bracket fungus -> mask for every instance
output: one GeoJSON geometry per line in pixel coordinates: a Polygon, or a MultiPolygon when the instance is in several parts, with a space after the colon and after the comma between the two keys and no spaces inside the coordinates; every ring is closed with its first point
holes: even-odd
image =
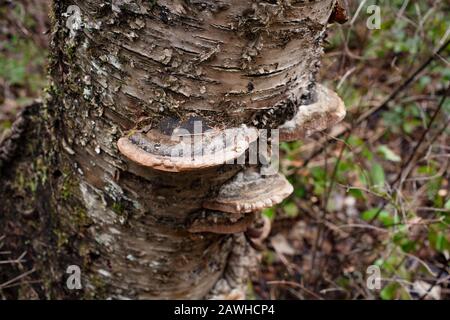
{"type": "Polygon", "coordinates": [[[270,230],[270,220],[268,224],[260,214],[261,210],[272,206],[281,202],[293,192],[293,188],[283,175],[277,174],[265,176],[261,174],[257,168],[251,167],[240,172],[230,181],[221,187],[215,198],[203,201],[203,207],[208,210],[202,211],[201,216],[197,214],[187,228],[190,233],[204,233],[231,234],[243,232],[249,232],[249,237],[258,242],[258,239],[266,237],[270,230]]]}
{"type": "Polygon", "coordinates": [[[259,211],[280,203],[293,192],[293,187],[282,174],[276,174],[264,176],[256,168],[248,168],[243,171],[239,172],[232,180],[221,187],[216,197],[204,202],[203,207],[207,209],[220,211],[230,213],[247,213],[259,211]]]}
{"type": "Polygon", "coordinates": [[[329,127],[341,121],[345,117],[346,113],[345,105],[339,96],[333,91],[321,85],[317,85],[316,90],[316,102],[309,105],[300,106],[297,112],[292,119],[284,123],[280,128],[280,141],[292,141],[301,139],[311,135],[315,132],[327,129],[329,127]]]}
{"type": "Polygon", "coordinates": [[[153,168],[161,171],[174,172],[179,172],[188,171],[213,167],[232,162],[242,156],[252,143],[258,139],[258,130],[244,125],[240,127],[227,129],[211,128],[204,129],[199,121],[201,127],[195,128],[194,132],[182,127],[178,127],[170,131],[169,134],[159,128],[152,129],[145,133],[141,132],[136,132],[118,140],[118,148],[121,153],[129,159],[143,166],[153,168]]]}

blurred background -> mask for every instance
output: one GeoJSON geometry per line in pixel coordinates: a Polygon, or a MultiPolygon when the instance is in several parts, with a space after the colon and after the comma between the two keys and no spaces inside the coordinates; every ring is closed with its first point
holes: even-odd
{"type": "MultiPolygon", "coordinates": [[[[266,242],[260,269],[249,286],[249,297],[260,299],[450,299],[450,227],[449,165],[450,159],[450,99],[445,99],[450,81],[450,2],[442,0],[409,1],[405,0],[365,1],[348,0],[343,2],[348,12],[349,20],[346,24],[330,26],[319,81],[336,90],[345,101],[348,111],[345,121],[326,132],[319,133],[304,141],[282,144],[282,169],[295,187],[295,193],[281,205],[263,212],[272,220],[272,233],[266,242]],[[369,30],[366,21],[373,15],[366,12],[373,3],[380,6],[381,29],[369,30]],[[379,269],[381,277],[379,289],[372,280],[379,269]]],[[[48,0],[0,1],[0,138],[10,127],[18,111],[39,96],[47,84],[46,67],[49,27],[48,0]]],[[[9,260],[1,249],[3,240],[0,234],[0,262],[9,260]]]]}

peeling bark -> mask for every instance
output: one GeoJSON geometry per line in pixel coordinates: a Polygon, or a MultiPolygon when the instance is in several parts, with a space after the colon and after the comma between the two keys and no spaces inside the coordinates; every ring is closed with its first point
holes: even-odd
{"type": "Polygon", "coordinates": [[[58,0],[52,6],[52,53],[50,66],[52,83],[44,106],[37,111],[32,127],[22,140],[25,146],[17,153],[8,173],[3,175],[0,199],[10,197],[3,206],[1,233],[17,238],[17,245],[27,246],[42,283],[34,286],[43,298],[152,298],[195,299],[209,297],[243,298],[248,270],[254,260],[252,250],[242,234],[223,234],[246,229],[225,227],[227,232],[211,232],[200,225],[193,234],[189,228],[192,218],[202,211],[204,202],[218,193],[222,186],[249,166],[229,164],[198,168],[185,172],[169,172],[142,165],[121,154],[117,146],[118,139],[135,134],[146,135],[168,121],[176,125],[189,124],[192,119],[200,119],[208,126],[222,130],[244,126],[257,128],[277,128],[295,116],[303,105],[314,102],[315,76],[318,70],[326,26],[335,4],[334,0],[306,1],[291,0],[269,1],[224,0],[220,1],[176,0],[141,1],[117,0],[112,4],[97,0],[70,1],[58,0]],[[65,289],[64,272],[70,264],[80,265],[83,278],[83,291],[74,293],[65,289]],[[66,12],[69,5],[77,5],[80,9],[82,23],[77,30],[68,30],[66,12]],[[33,218],[17,217],[23,211],[18,202],[21,188],[32,193],[24,202],[33,209],[33,218]],[[37,181],[32,189],[17,184],[20,175],[30,172],[25,181],[37,181]],[[29,234],[13,235],[20,227],[29,234]],[[41,165],[29,167],[30,161],[41,165]]]}

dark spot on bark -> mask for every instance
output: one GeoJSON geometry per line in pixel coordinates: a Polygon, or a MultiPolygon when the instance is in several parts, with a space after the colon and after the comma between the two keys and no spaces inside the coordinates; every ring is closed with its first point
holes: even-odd
{"type": "Polygon", "coordinates": [[[254,84],[251,82],[249,82],[247,86],[248,91],[251,92],[254,90],[254,84]]]}
{"type": "Polygon", "coordinates": [[[60,170],[55,170],[52,175],[53,175],[54,178],[57,179],[62,176],[62,174],[60,170]]]}
{"type": "Polygon", "coordinates": [[[120,172],[119,170],[115,170],[114,172],[114,176],[113,177],[114,181],[118,182],[120,178],[120,172]]]}
{"type": "Polygon", "coordinates": [[[269,109],[265,109],[255,113],[250,123],[249,124],[255,126],[260,129],[277,128],[283,124],[287,119],[292,119],[297,109],[297,103],[289,100],[279,104],[273,108],[269,109]]]}
{"type": "Polygon", "coordinates": [[[94,261],[98,259],[99,257],[100,259],[100,254],[97,252],[90,251],[89,253],[89,257],[91,261],[94,261]]]}
{"type": "Polygon", "coordinates": [[[191,187],[193,188],[197,188],[201,187],[201,181],[200,179],[196,179],[192,182],[191,187]]]}
{"type": "Polygon", "coordinates": [[[204,132],[210,129],[211,129],[206,123],[204,119],[198,116],[191,116],[188,120],[183,122],[180,127],[180,128],[185,129],[189,132],[192,133],[194,133],[195,125],[196,122],[200,122],[201,124],[201,128],[202,132],[204,132]]]}
{"type": "Polygon", "coordinates": [[[255,14],[255,10],[250,8],[243,11],[245,12],[242,13],[243,17],[247,17],[246,18],[253,16],[255,14]]]}
{"type": "Polygon", "coordinates": [[[60,125],[60,123],[58,119],[57,119],[53,122],[53,126],[55,129],[59,129],[60,125]]]}
{"type": "Polygon", "coordinates": [[[209,10],[213,13],[217,13],[221,11],[227,10],[229,8],[229,4],[225,3],[220,2],[222,1],[217,1],[209,3],[207,3],[202,0],[192,0],[188,3],[193,6],[198,10],[201,11],[209,10]]]}
{"type": "Polygon", "coordinates": [[[160,121],[159,126],[160,131],[166,135],[172,135],[173,131],[175,130],[179,123],[179,119],[178,118],[168,117],[166,118],[164,118],[160,121]]]}
{"type": "Polygon", "coordinates": [[[168,10],[166,8],[162,7],[160,10],[160,15],[161,21],[162,21],[167,24],[169,23],[168,10]]]}

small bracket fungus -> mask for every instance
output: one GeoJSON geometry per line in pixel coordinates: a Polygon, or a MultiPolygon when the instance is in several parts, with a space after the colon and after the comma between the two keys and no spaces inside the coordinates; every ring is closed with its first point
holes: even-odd
{"type": "Polygon", "coordinates": [[[207,200],[203,203],[203,207],[207,209],[216,210],[229,213],[248,213],[263,210],[281,202],[293,192],[293,187],[284,176],[278,174],[263,176],[256,168],[248,168],[241,172],[229,182],[222,186],[217,195],[214,199],[207,200]]]}
{"type": "Polygon", "coordinates": [[[300,106],[294,118],[284,123],[280,128],[280,141],[291,141],[298,140],[311,135],[315,132],[327,129],[329,127],[341,121],[346,115],[345,105],[339,96],[333,91],[328,89],[321,85],[318,85],[316,89],[316,102],[309,105],[300,106]]]}
{"type": "Polygon", "coordinates": [[[158,129],[152,129],[146,133],[138,132],[132,134],[126,137],[119,139],[118,144],[119,151],[129,159],[143,166],[152,168],[163,171],[174,172],[179,172],[188,171],[213,167],[232,162],[244,154],[251,144],[258,139],[258,130],[255,128],[250,128],[244,125],[238,128],[224,129],[225,130],[214,128],[205,130],[200,124],[200,128],[195,128],[194,133],[182,127],[177,128],[173,130],[168,134],[162,130],[158,129]]]}
{"type": "Polygon", "coordinates": [[[245,232],[248,228],[253,222],[255,218],[255,214],[249,214],[237,220],[231,219],[222,212],[206,211],[208,212],[204,212],[199,216],[193,218],[187,229],[190,233],[203,233],[226,234],[234,234],[238,233],[245,232]]]}

